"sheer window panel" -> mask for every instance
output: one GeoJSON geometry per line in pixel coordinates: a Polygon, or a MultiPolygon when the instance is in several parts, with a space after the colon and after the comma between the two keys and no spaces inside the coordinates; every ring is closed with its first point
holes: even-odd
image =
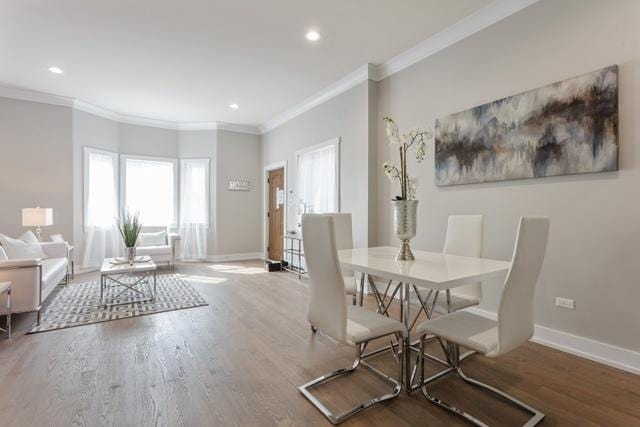
{"type": "Polygon", "coordinates": [[[184,259],[205,259],[207,255],[207,237],[209,222],[210,193],[209,186],[209,159],[182,159],[180,163],[180,222],[179,227],[181,238],[181,254],[184,259]]]}
{"type": "Polygon", "coordinates": [[[169,159],[126,155],[121,157],[122,163],[122,204],[123,209],[133,214],[139,214],[140,220],[143,226],[164,227],[169,227],[177,224],[177,159],[169,159]]]}
{"type": "Polygon", "coordinates": [[[121,252],[121,243],[116,224],[116,219],[118,215],[118,199],[117,195],[118,183],[118,155],[115,153],[84,147],[84,228],[85,234],[82,265],[86,267],[92,267],[99,266],[104,258],[118,256],[121,252]]]}
{"type": "Polygon", "coordinates": [[[339,139],[337,138],[308,148],[297,152],[297,186],[298,190],[299,214],[308,213],[326,213],[339,211],[339,139]]]}

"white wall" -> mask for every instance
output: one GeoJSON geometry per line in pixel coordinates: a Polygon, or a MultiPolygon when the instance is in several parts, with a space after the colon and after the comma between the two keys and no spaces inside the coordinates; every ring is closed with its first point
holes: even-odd
{"type": "Polygon", "coordinates": [[[49,240],[49,234],[59,233],[68,238],[73,237],[72,147],[72,109],[65,107],[4,98],[0,98],[0,233],[15,237],[26,230],[21,224],[21,208],[38,206],[52,208],[54,225],[43,228],[43,240],[49,240]]]}
{"type": "MultiPolygon", "coordinates": [[[[368,190],[369,186],[370,170],[369,100],[370,92],[374,91],[371,82],[365,82],[270,131],[262,136],[262,167],[278,162],[287,161],[287,193],[296,189],[296,176],[295,153],[300,149],[320,143],[336,137],[340,137],[340,211],[353,213],[354,245],[358,247],[367,247],[374,239],[369,234],[369,214],[376,211],[369,209],[370,194],[368,190]]],[[[289,208],[287,214],[287,230],[296,228],[297,203],[289,201],[289,208]]],[[[371,234],[376,231],[372,226],[371,234]]]]}
{"type": "MultiPolygon", "coordinates": [[[[379,244],[398,244],[392,233],[389,202],[392,193],[381,171],[389,152],[381,117],[391,114],[403,128],[419,125],[433,125],[434,119],[484,103],[614,64],[620,64],[620,172],[614,172],[437,188],[434,183],[433,157],[429,157],[421,166],[411,165],[411,172],[419,178],[419,231],[412,245],[418,249],[440,250],[443,244],[447,215],[457,213],[479,213],[485,216],[485,256],[509,260],[512,252],[518,218],[522,215],[547,215],[552,219],[547,255],[536,292],[535,319],[538,324],[634,350],[640,350],[639,330],[640,272],[640,200],[637,193],[640,180],[640,44],[640,2],[633,0],[600,1],[596,0],[544,0],[519,13],[379,83],[378,88],[378,230],[379,244]],[[575,298],[575,312],[554,307],[555,296],[575,298]]],[[[484,285],[483,308],[495,311],[501,288],[499,282],[484,285]]]]}

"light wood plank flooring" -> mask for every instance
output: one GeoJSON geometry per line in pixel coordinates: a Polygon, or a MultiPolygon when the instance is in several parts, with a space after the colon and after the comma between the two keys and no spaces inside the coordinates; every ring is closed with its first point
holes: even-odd
{"type": "MultiPolygon", "coordinates": [[[[350,365],[354,354],[351,348],[337,344],[320,334],[312,335],[306,320],[307,286],[288,273],[265,273],[259,261],[218,264],[178,264],[175,272],[190,281],[209,303],[208,307],[170,312],[32,335],[24,335],[36,317],[31,314],[15,316],[15,338],[0,342],[0,425],[5,426],[117,426],[236,425],[240,426],[305,425],[329,425],[316,409],[299,394],[297,386],[332,370],[350,365]]],[[[468,374],[503,389],[546,413],[545,426],[640,426],[640,377],[531,343],[503,357],[492,359],[474,356],[463,363],[468,374]]],[[[347,426],[466,425],[463,421],[430,404],[417,393],[410,397],[404,395],[342,424],[347,426]]],[[[526,415],[454,378],[449,377],[432,386],[433,393],[496,425],[513,425],[525,421],[526,415]]],[[[339,410],[389,387],[364,371],[317,389],[318,395],[339,410]]],[[[375,361],[386,372],[393,373],[394,365],[389,355],[375,361]]],[[[96,273],[76,276],[74,282],[96,279],[96,273]]],[[[365,302],[373,308],[372,298],[365,302]]]]}

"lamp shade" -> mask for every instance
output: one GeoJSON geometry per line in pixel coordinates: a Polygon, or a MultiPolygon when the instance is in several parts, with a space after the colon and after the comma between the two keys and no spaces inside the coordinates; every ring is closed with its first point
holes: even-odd
{"type": "Polygon", "coordinates": [[[34,208],[22,208],[22,225],[26,227],[33,227],[48,226],[53,224],[53,219],[52,208],[43,208],[38,207],[34,208]]]}

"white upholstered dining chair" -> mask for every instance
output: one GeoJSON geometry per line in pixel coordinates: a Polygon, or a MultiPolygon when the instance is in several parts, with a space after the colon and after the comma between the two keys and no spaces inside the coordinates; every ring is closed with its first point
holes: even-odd
{"type": "Polygon", "coordinates": [[[367,364],[361,357],[362,346],[373,339],[394,335],[407,336],[407,329],[401,322],[365,309],[357,305],[348,305],[345,296],[345,287],[337,252],[334,219],[331,215],[307,214],[302,217],[303,242],[310,282],[309,290],[308,319],[317,329],[340,343],[356,347],[356,359],[351,367],[338,370],[313,380],[299,387],[302,394],[334,424],[338,423],[378,403],[389,400],[397,396],[401,390],[402,362],[398,361],[398,380],[393,379],[367,364]],[[337,377],[354,372],[361,365],[393,385],[393,389],[385,395],[371,399],[340,414],[334,414],[311,393],[310,389],[337,377]]]}
{"type": "Polygon", "coordinates": [[[437,335],[451,365],[450,372],[455,372],[466,382],[490,391],[534,415],[524,426],[534,426],[544,418],[544,414],[509,395],[493,387],[470,378],[464,374],[459,365],[459,345],[464,346],[490,357],[500,356],[527,342],[533,335],[534,330],[533,315],[533,301],[536,284],[543,262],[546,249],[549,227],[549,219],[545,217],[521,217],[519,224],[511,266],[507,275],[500,299],[496,321],[463,311],[447,314],[425,322],[417,326],[420,337],[420,381],[422,392],[429,401],[451,411],[480,426],[487,426],[476,417],[431,395],[424,384],[424,349],[425,337],[430,334],[437,335]],[[447,344],[446,348],[441,340],[446,340],[447,344]]]}
{"type": "MultiPolygon", "coordinates": [[[[333,218],[334,225],[336,246],[337,250],[349,249],[353,249],[352,218],[351,213],[327,213],[323,214],[333,218]]],[[[343,268],[342,273],[344,280],[346,294],[352,297],[352,304],[356,306],[358,293],[356,280],[354,272],[343,268]]]]}
{"type": "MultiPolygon", "coordinates": [[[[444,254],[474,257],[481,257],[483,249],[483,215],[449,215],[446,234],[443,250],[444,254]]],[[[424,288],[414,286],[414,291],[420,303],[422,312],[423,310],[429,319],[434,311],[439,314],[444,314],[456,311],[479,304],[482,294],[481,282],[474,283],[454,288],[444,294],[424,288]]]]}

